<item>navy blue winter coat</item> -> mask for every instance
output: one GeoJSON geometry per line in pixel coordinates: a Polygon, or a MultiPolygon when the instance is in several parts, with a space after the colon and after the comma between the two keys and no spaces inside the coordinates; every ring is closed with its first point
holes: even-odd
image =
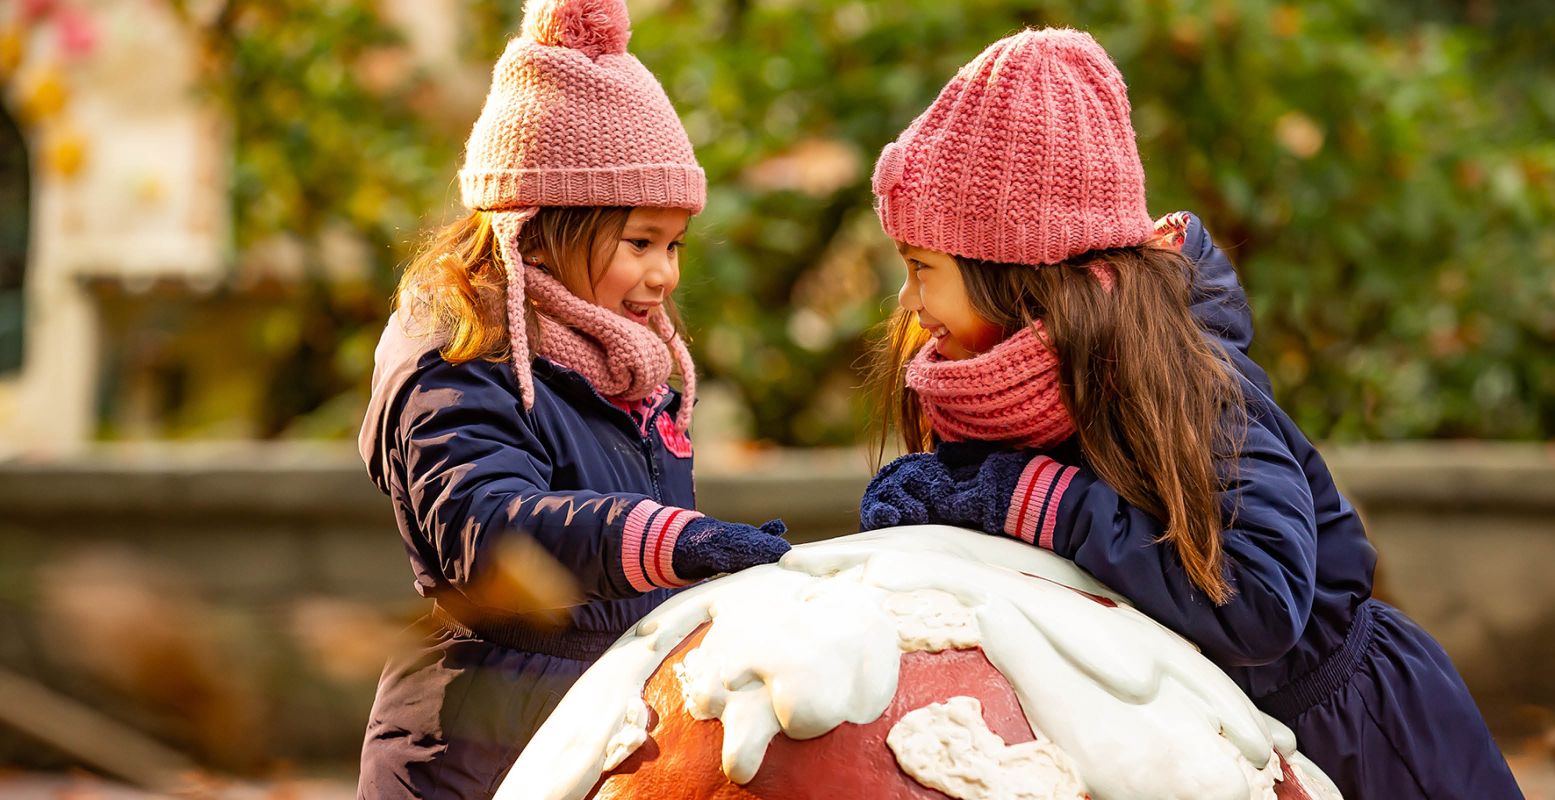
{"type": "Polygon", "coordinates": [[[1192,308],[1203,326],[1225,346],[1244,383],[1249,425],[1236,465],[1236,478],[1223,497],[1237,510],[1223,541],[1234,598],[1218,607],[1191,582],[1171,546],[1160,543],[1162,523],[1128,503],[1090,471],[1074,439],[1047,454],[1061,466],[1039,480],[1023,482],[1041,490],[1017,494],[1045,546],[1070,559],[1131,600],[1142,611],[1198,644],[1262,709],[1294,728],[1302,750],[1334,779],[1348,800],[1411,798],[1518,798],[1522,796],[1459,675],[1437,642],[1400,612],[1371,597],[1376,553],[1355,510],[1340,492],[1318,451],[1273,400],[1268,375],[1246,355],[1252,339],[1251,316],[1234,268],[1195,217],[1187,214],[1182,252],[1199,266],[1192,308]]]}
{"type": "Polygon", "coordinates": [[[524,410],[516,381],[507,362],[446,363],[426,340],[406,336],[395,318],[387,327],[377,350],[373,397],[359,443],[372,480],[389,496],[419,593],[437,602],[415,645],[391,658],[380,681],[363,748],[359,794],[363,797],[487,797],[567,689],[610,643],[682,584],[669,568],[669,545],[690,516],[682,510],[694,507],[690,442],[670,424],[681,398],[667,387],[642,404],[624,408],[604,398],[580,375],[540,358],[534,362],[535,400],[532,410],[524,410]],[[548,631],[510,609],[488,607],[488,595],[476,589],[515,536],[535,542],[571,575],[588,602],[566,609],[571,621],[562,631],[548,631]]]}

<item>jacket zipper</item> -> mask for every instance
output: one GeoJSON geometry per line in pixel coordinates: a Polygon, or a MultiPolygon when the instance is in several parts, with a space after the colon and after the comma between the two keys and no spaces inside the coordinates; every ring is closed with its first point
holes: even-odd
{"type": "Polygon", "coordinates": [[[652,439],[658,416],[663,413],[668,404],[667,400],[660,403],[645,419],[644,425],[638,432],[640,446],[647,462],[654,491],[654,499],[659,502],[663,502],[664,498],[660,478],[660,470],[658,460],[655,456],[652,439]]]}

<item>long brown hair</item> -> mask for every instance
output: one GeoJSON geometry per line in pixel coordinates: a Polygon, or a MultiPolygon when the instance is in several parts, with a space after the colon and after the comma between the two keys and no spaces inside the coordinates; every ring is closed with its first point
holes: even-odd
{"type": "MultiPolygon", "coordinates": [[[[506,296],[507,280],[490,212],[473,211],[466,216],[429,234],[401,276],[395,302],[446,340],[439,353],[448,361],[456,364],[480,358],[499,362],[509,357],[506,296]]],[[[522,227],[517,248],[525,258],[535,260],[575,294],[589,300],[633,209],[627,207],[544,207],[522,227]]],[[[666,297],[664,307],[677,331],[682,326],[673,298],[666,297]]],[[[531,316],[527,323],[531,341],[539,342],[538,327],[531,316]]]]}
{"type": "MultiPolygon", "coordinates": [[[[1080,446],[1091,468],[1126,501],[1165,523],[1162,540],[1174,545],[1192,583],[1221,605],[1234,594],[1225,576],[1221,534],[1226,522],[1219,496],[1246,425],[1242,390],[1223,349],[1204,334],[1188,310],[1193,264],[1175,250],[1146,246],[1086,253],[1060,264],[1038,268],[957,258],[970,303],[977,314],[1009,335],[1040,320],[1059,359],[1062,402],[1075,422],[1080,446]],[[1104,270],[1113,278],[1109,289],[1097,278],[1094,269],[1104,270]]],[[[908,453],[932,449],[934,437],[918,398],[905,384],[906,365],[928,338],[909,313],[900,309],[887,321],[875,347],[869,381],[877,396],[876,460],[881,459],[893,429],[908,453]]]]}

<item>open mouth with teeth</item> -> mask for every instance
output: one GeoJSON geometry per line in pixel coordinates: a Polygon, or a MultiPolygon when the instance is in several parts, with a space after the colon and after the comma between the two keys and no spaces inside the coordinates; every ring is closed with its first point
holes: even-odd
{"type": "Polygon", "coordinates": [[[636,321],[643,323],[647,323],[650,315],[660,304],[656,302],[652,303],[639,303],[623,300],[621,306],[626,316],[636,321]]]}
{"type": "Polygon", "coordinates": [[[918,321],[920,327],[931,335],[935,340],[943,339],[949,332],[948,328],[942,325],[933,323],[926,323],[920,318],[918,321]]]}

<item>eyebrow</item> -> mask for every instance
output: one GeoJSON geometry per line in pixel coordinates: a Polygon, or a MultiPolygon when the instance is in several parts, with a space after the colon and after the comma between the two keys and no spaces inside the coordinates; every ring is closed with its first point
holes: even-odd
{"type": "Polygon", "coordinates": [[[912,248],[912,246],[903,241],[896,241],[895,243],[898,253],[905,256],[908,250],[912,248]]]}
{"type": "MultiPolygon", "coordinates": [[[[628,225],[622,233],[644,234],[653,237],[657,237],[662,235],[666,229],[656,224],[650,223],[638,223],[634,225],[628,225]]],[[[689,224],[682,228],[674,238],[683,238],[689,229],[689,224]]]]}

